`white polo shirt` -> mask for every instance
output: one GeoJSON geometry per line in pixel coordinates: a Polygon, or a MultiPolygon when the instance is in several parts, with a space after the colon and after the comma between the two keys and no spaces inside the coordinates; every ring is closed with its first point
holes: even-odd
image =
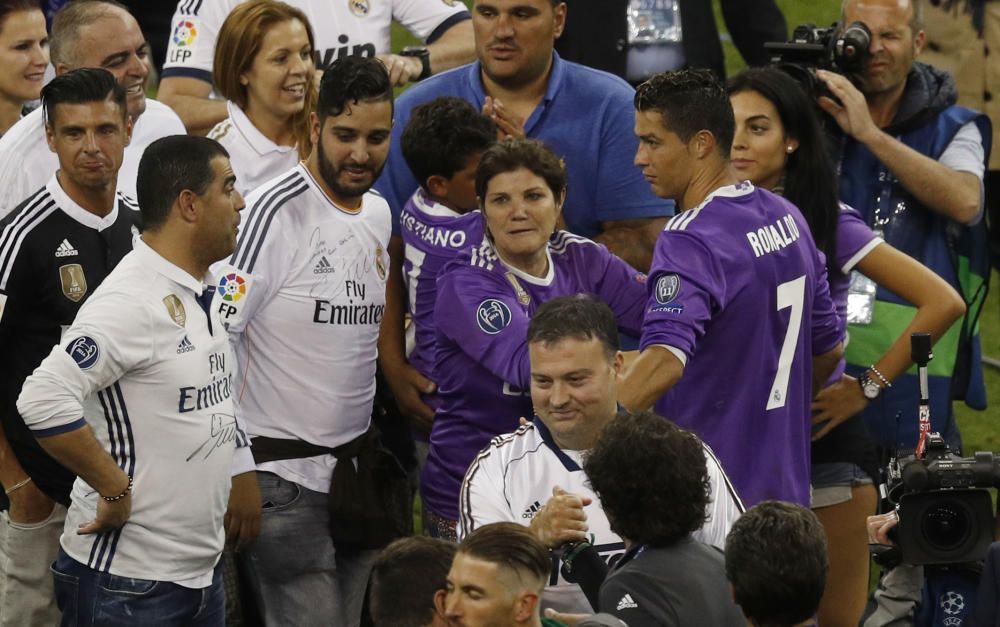
{"type": "MultiPolygon", "coordinates": [[[[570,493],[591,498],[592,504],[586,507],[588,531],[594,538],[592,543],[605,561],[612,565],[625,553],[624,542],[611,529],[597,496],[592,490],[582,467],[584,452],[560,449],[542,422],[536,417],[533,423],[523,426],[513,433],[497,436],[478,456],[470,466],[463,481],[460,496],[459,540],[480,526],[496,522],[514,522],[527,526],[551,497],[556,486],[570,493]]],[[[710,447],[703,443],[711,491],[711,501],[708,507],[708,519],[702,528],[692,534],[696,540],[724,549],[726,536],[733,523],[746,510],[710,447]]],[[[560,572],[558,579],[551,578],[544,592],[544,605],[565,612],[593,612],[579,585],[565,581],[560,572]]],[[[561,567],[559,553],[553,552],[554,573],[561,567]]]]}
{"type": "Polygon", "coordinates": [[[209,132],[208,137],[217,141],[229,152],[231,165],[236,179],[236,189],[244,196],[277,175],[294,167],[299,161],[297,146],[280,146],[260,132],[239,106],[227,100],[228,117],[217,125],[209,132]]]}
{"type": "MultiPolygon", "coordinates": [[[[251,436],[295,439],[330,448],[347,443],[368,431],[374,395],[378,332],[384,309],[391,218],[386,200],[372,191],[363,196],[361,207],[354,212],[335,205],[323,191],[303,163],[256,189],[248,198],[236,251],[230,260],[215,267],[220,279],[213,308],[228,326],[237,361],[236,407],[251,436]]],[[[260,464],[258,470],[269,471],[311,490],[327,492],[336,458],[329,454],[260,464]]]]}
{"type": "MultiPolygon", "coordinates": [[[[29,196],[45,185],[59,167],[58,157],[49,147],[45,136],[43,107],[39,107],[21,119],[0,138],[0,217],[8,213],[29,196]]],[[[131,142],[125,147],[123,162],[118,174],[118,189],[131,199],[136,199],[136,184],[138,165],[145,148],[155,140],[165,136],[186,134],[186,130],[180,119],[171,108],[153,99],[147,98],[145,111],[134,124],[131,142]]]]}
{"type": "Polygon", "coordinates": [[[121,529],[96,535],[78,535],[78,526],[95,518],[99,495],[82,478],[75,481],[61,543],[68,556],[94,570],[132,578],[174,582],[194,589],[208,586],[225,541],[223,525],[230,489],[235,447],[240,446],[244,461],[250,454],[245,435],[235,417],[231,400],[234,364],[223,325],[214,313],[211,321],[199,302],[203,283],[159,255],[138,237],[133,248],[86,302],[62,340],[23,385],[17,409],[36,436],[42,438],[88,426],[105,449],[134,481],[131,516],[121,529]]]}

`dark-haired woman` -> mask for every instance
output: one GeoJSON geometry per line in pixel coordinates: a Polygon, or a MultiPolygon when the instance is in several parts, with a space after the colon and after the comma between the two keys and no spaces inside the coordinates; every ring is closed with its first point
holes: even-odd
{"type": "Polygon", "coordinates": [[[439,399],[431,434],[429,456],[420,480],[427,530],[439,537],[455,537],[461,483],[469,465],[494,436],[517,430],[519,417],[532,417],[526,328],[537,306],[554,297],[590,292],[613,308],[620,330],[638,337],[646,299],[645,276],[611,253],[604,246],[556,228],[566,193],[566,173],[560,159],[538,140],[510,139],[497,143],[483,154],[476,174],[476,191],[487,231],[481,244],[465,249],[438,274],[434,319],[436,330],[436,358],[434,367],[439,399]]]}
{"type": "Polygon", "coordinates": [[[0,4],[0,136],[20,119],[25,104],[39,98],[49,57],[48,37],[44,15],[37,0],[2,0],[0,4]]]}
{"type": "Polygon", "coordinates": [[[854,270],[918,307],[909,325],[884,355],[872,354],[872,367],[859,380],[844,374],[844,360],[813,403],[814,423],[812,471],[813,507],[828,535],[830,574],[819,614],[821,625],[856,625],[863,610],[868,587],[869,566],[865,517],[874,513],[877,499],[873,481],[877,460],[859,412],[911,365],[909,339],[911,332],[930,332],[935,342],[966,310],[960,296],[945,281],[917,261],[884,242],[854,210],[838,203],[836,173],[826,147],[814,105],[795,81],[775,68],[752,69],[729,80],[728,87],[737,124],[731,155],[733,170],[756,185],[782,194],[800,208],[818,246],[827,257],[831,294],[842,317],[847,318],[849,278],[854,270]]]}

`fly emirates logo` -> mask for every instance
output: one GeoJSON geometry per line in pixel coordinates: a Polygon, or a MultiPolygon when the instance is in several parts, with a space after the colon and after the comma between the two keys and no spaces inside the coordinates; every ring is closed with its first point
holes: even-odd
{"type": "Polygon", "coordinates": [[[378,325],[381,321],[384,311],[384,304],[377,304],[373,302],[366,302],[367,290],[367,285],[361,281],[346,280],[343,293],[347,298],[348,302],[335,304],[329,300],[315,299],[313,322],[320,324],[343,325],[378,325]]]}
{"type": "Polygon", "coordinates": [[[800,238],[800,232],[792,216],[788,214],[770,225],[765,226],[755,231],[747,232],[746,237],[756,258],[784,249],[800,238]]]}

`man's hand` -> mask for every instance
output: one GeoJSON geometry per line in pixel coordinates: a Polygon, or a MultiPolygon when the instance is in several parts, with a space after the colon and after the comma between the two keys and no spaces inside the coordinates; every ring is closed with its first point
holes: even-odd
{"type": "Polygon", "coordinates": [[[497,126],[498,135],[498,139],[503,139],[507,137],[513,137],[521,139],[525,137],[524,125],[525,121],[506,108],[504,104],[498,99],[487,96],[484,101],[482,113],[492,119],[497,126]]]}
{"type": "Polygon", "coordinates": [[[240,551],[253,542],[259,534],[261,526],[261,498],[255,470],[233,476],[227,511],[224,517],[224,526],[226,530],[227,542],[236,552],[240,551]]]}
{"type": "Polygon", "coordinates": [[[81,535],[96,534],[121,528],[127,521],[131,512],[131,492],[125,496],[115,501],[107,501],[98,493],[97,498],[96,518],[92,521],[78,526],[77,533],[81,535]]]}
{"type": "Polygon", "coordinates": [[[561,623],[570,627],[574,626],[591,615],[579,613],[561,613],[551,608],[546,608],[544,611],[545,618],[561,623]]]}
{"type": "Polygon", "coordinates": [[[811,408],[813,412],[812,424],[826,423],[820,430],[813,434],[812,440],[816,441],[828,434],[834,428],[863,410],[869,402],[864,396],[856,378],[843,374],[840,380],[820,391],[812,403],[811,408]]]}
{"type": "Polygon", "coordinates": [[[54,501],[38,488],[32,480],[26,484],[10,493],[8,497],[10,504],[8,515],[11,522],[22,524],[32,524],[42,522],[50,516],[54,508],[54,501]]]}
{"type": "Polygon", "coordinates": [[[865,145],[881,132],[872,119],[865,96],[844,76],[824,70],[816,70],[817,77],[824,82],[829,90],[840,102],[839,104],[829,97],[823,96],[818,99],[819,106],[836,121],[843,131],[865,145]]]}
{"type": "Polygon", "coordinates": [[[895,510],[884,514],[876,515],[867,517],[867,522],[868,540],[869,544],[894,545],[887,533],[899,523],[898,513],[895,510]]]}
{"type": "Polygon", "coordinates": [[[542,543],[551,548],[557,547],[567,542],[584,541],[588,539],[586,532],[588,531],[587,518],[584,508],[592,503],[592,498],[571,494],[556,486],[553,490],[553,495],[531,521],[530,528],[535,535],[542,543]]]}
{"type": "Polygon", "coordinates": [[[396,87],[403,86],[417,79],[421,75],[423,68],[422,62],[416,57],[406,57],[394,54],[378,55],[378,57],[385,66],[389,75],[391,84],[396,87]]]}
{"type": "Polygon", "coordinates": [[[410,419],[413,427],[424,433],[430,432],[434,418],[434,410],[423,402],[421,395],[434,393],[436,389],[436,384],[422,375],[418,370],[405,362],[390,364],[384,359],[382,363],[386,381],[390,387],[401,412],[410,419]]]}

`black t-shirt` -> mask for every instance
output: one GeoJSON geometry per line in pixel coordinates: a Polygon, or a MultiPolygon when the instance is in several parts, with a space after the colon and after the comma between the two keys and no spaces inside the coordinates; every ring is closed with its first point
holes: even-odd
{"type": "Polygon", "coordinates": [[[103,220],[72,203],[54,180],[22,203],[0,221],[0,354],[4,373],[0,380],[0,416],[7,438],[19,462],[38,487],[50,497],[67,505],[75,476],[45,453],[16,411],[16,402],[24,381],[59,342],[63,328],[69,326],[86,300],[132,247],[133,236],[138,233],[139,214],[133,201],[120,194],[116,198],[116,210],[103,220]]]}
{"type": "Polygon", "coordinates": [[[632,546],[615,566],[600,588],[599,611],[609,613],[625,622],[631,627],[701,626],[712,627],[742,626],[746,624],[744,617],[732,599],[725,573],[723,553],[719,549],[694,540],[689,537],[671,546],[656,548],[641,546],[632,546]]]}

